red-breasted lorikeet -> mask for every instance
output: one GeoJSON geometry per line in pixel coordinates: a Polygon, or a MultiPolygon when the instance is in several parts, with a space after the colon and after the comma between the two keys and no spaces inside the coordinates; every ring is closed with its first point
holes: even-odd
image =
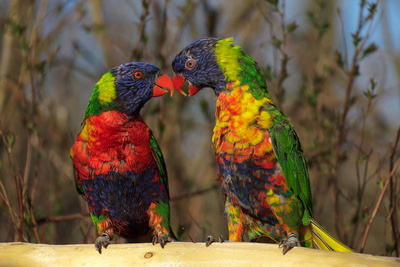
{"type": "MultiPolygon", "coordinates": [[[[193,96],[204,87],[211,87],[217,96],[216,111],[216,121],[212,141],[219,168],[218,179],[222,186],[222,190],[226,198],[225,209],[228,219],[229,241],[242,241],[245,230],[251,240],[263,236],[267,236],[279,242],[283,249],[284,254],[294,246],[300,246],[299,241],[304,240],[305,246],[328,250],[352,252],[352,250],[334,238],[313,220],[312,198],[306,161],[297,135],[289,121],[278,108],[268,93],[266,83],[261,71],[254,60],[242,51],[241,47],[234,45],[232,39],[200,38],[185,48],[174,59],[172,65],[174,73],[173,81],[176,89],[185,95],[181,88],[186,79],[189,83],[189,96],[193,96]]],[[[205,244],[209,245],[213,240],[211,236],[205,244]]]]}
{"type": "Polygon", "coordinates": [[[87,202],[92,220],[96,227],[99,235],[94,245],[100,254],[102,247],[107,248],[115,234],[128,238],[136,238],[146,236],[155,243],[160,243],[163,248],[167,242],[172,241],[170,225],[170,214],[167,172],[162,153],[153,134],[140,115],[140,111],[144,104],[153,97],[164,95],[169,91],[173,93],[173,87],[172,80],[157,67],[151,64],[131,62],[118,66],[105,73],[97,83],[94,89],[88,105],[83,123],[83,127],[70,151],[73,162],[77,192],[82,195],[87,202]]]}

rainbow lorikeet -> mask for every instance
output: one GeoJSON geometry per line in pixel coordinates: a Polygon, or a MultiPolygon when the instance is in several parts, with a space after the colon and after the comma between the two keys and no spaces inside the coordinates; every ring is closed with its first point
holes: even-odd
{"type": "MultiPolygon", "coordinates": [[[[172,65],[174,73],[173,82],[176,89],[183,94],[181,88],[185,81],[189,81],[189,96],[193,96],[204,87],[211,87],[217,96],[216,111],[216,121],[212,141],[219,168],[218,178],[226,199],[225,210],[228,219],[229,241],[242,241],[246,230],[250,239],[254,240],[261,236],[267,236],[280,242],[284,254],[294,246],[300,246],[299,240],[305,240],[305,247],[315,247],[319,249],[352,252],[352,250],[332,237],[313,219],[312,198],[307,167],[299,139],[288,120],[278,108],[268,93],[265,80],[257,64],[238,46],[234,45],[232,39],[200,38],[185,48],[174,59],[172,65]]],[[[207,241],[206,246],[213,242],[211,235],[207,241]]]]}
{"type": "Polygon", "coordinates": [[[153,97],[164,95],[169,91],[173,93],[173,87],[172,80],[157,67],[151,64],[131,62],[118,66],[105,73],[97,83],[94,89],[88,105],[83,123],[84,126],[70,152],[73,163],[77,192],[82,195],[87,202],[92,220],[96,227],[99,235],[95,242],[95,248],[101,253],[102,247],[107,248],[115,234],[128,238],[148,237],[149,240],[153,234],[153,244],[160,243],[162,247],[168,242],[172,241],[173,234],[170,228],[170,214],[167,172],[162,153],[153,134],[140,115],[140,111],[144,104],[153,97]]]}

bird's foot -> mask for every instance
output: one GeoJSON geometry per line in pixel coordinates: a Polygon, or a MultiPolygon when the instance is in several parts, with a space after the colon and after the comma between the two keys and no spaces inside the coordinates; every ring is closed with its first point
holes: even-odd
{"type": "Polygon", "coordinates": [[[101,254],[102,247],[107,248],[110,243],[111,245],[111,237],[107,233],[103,233],[98,237],[96,238],[95,245],[96,250],[101,254]]]}
{"type": "Polygon", "coordinates": [[[281,240],[279,244],[279,248],[283,248],[283,255],[284,255],[290,250],[294,247],[296,246],[300,246],[300,242],[299,242],[297,234],[291,233],[288,237],[281,240]]]}
{"type": "MultiPolygon", "coordinates": [[[[213,243],[217,241],[212,235],[208,235],[210,236],[207,236],[206,245],[206,247],[210,246],[213,243]]],[[[225,241],[222,236],[221,234],[218,238],[218,242],[221,243],[225,242],[225,241]]]]}
{"type": "Polygon", "coordinates": [[[154,235],[152,241],[153,245],[158,244],[156,243],[160,243],[160,244],[163,249],[165,245],[169,242],[171,242],[175,240],[169,236],[165,234],[161,234],[160,236],[154,235]]]}

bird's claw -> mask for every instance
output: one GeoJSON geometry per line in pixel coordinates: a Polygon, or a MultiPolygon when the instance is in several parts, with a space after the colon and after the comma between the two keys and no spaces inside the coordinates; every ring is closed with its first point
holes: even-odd
{"type": "MultiPolygon", "coordinates": [[[[212,243],[216,242],[216,240],[212,235],[208,235],[210,236],[207,236],[206,245],[206,247],[210,246],[212,243]]],[[[221,234],[218,238],[218,242],[221,243],[225,242],[224,241],[224,240],[222,236],[221,234]]]]}
{"type": "Polygon", "coordinates": [[[111,245],[111,238],[107,233],[103,233],[98,237],[96,238],[95,245],[96,250],[101,254],[102,247],[107,248],[110,243],[111,245]]]}
{"type": "Polygon", "coordinates": [[[290,250],[294,247],[296,246],[300,246],[300,242],[299,242],[297,234],[291,233],[288,237],[281,240],[279,244],[279,248],[283,248],[283,255],[284,255],[290,250]]]}
{"type": "Polygon", "coordinates": [[[171,237],[165,234],[161,234],[160,236],[154,235],[152,240],[152,244],[154,245],[158,243],[160,243],[160,244],[163,249],[165,245],[169,242],[175,241],[171,237]]]}

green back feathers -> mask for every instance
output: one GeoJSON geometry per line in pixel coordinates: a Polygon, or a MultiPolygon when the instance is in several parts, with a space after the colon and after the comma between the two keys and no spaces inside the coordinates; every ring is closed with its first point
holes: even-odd
{"type": "Polygon", "coordinates": [[[90,116],[98,115],[107,110],[113,110],[115,107],[112,100],[116,98],[115,83],[114,85],[115,78],[111,72],[106,72],[102,77],[97,83],[92,93],[86,112],[85,116],[85,120],[90,116]]]}
{"type": "Polygon", "coordinates": [[[231,81],[239,81],[241,85],[249,85],[249,90],[253,95],[255,99],[259,100],[265,97],[270,98],[270,97],[267,91],[265,79],[255,61],[242,51],[242,48],[233,44],[233,38],[228,38],[226,39],[222,39],[218,41],[215,49],[215,53],[217,61],[228,82],[231,81]]]}
{"type": "Polygon", "coordinates": [[[290,189],[299,197],[305,208],[305,212],[303,218],[303,224],[307,226],[310,222],[309,220],[313,213],[312,202],[312,197],[307,166],[298,137],[292,126],[284,115],[273,105],[269,105],[267,109],[273,119],[273,126],[269,130],[272,143],[280,165],[284,174],[286,182],[290,189]]]}

